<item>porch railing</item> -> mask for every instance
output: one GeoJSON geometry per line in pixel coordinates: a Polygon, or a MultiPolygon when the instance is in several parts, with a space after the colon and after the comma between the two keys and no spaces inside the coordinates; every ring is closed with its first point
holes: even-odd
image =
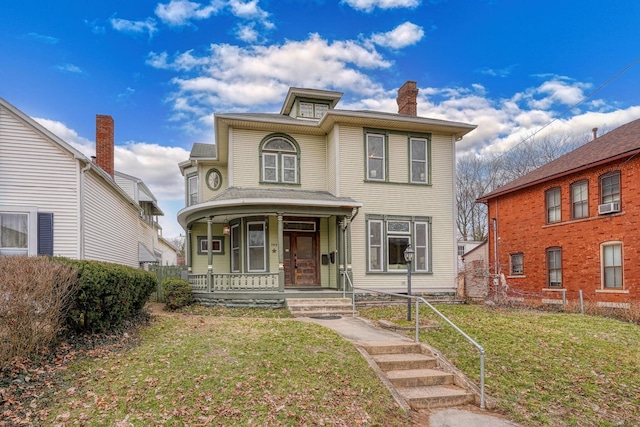
{"type": "Polygon", "coordinates": [[[213,273],[211,276],[211,284],[209,287],[208,274],[189,274],[188,279],[192,286],[193,290],[206,292],[227,291],[279,291],[278,273],[213,273]]]}

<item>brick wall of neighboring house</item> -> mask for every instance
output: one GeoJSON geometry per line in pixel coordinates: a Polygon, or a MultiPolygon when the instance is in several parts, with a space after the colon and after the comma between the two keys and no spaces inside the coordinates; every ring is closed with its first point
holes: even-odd
{"type": "Polygon", "coordinates": [[[640,301],[640,158],[633,157],[552,180],[500,196],[489,198],[489,256],[488,263],[493,273],[494,267],[494,233],[492,227],[492,218],[497,218],[498,255],[501,273],[506,276],[506,283],[514,293],[508,296],[531,295],[548,299],[562,299],[562,293],[548,287],[547,260],[547,248],[561,247],[562,271],[562,288],[567,289],[567,299],[577,300],[579,290],[583,290],[585,301],[618,302],[640,301]],[[623,290],[602,290],[601,244],[610,241],[622,241],[623,275],[623,290]],[[607,172],[620,170],[620,213],[598,215],[600,191],[598,178],[607,172]],[[588,180],[588,217],[575,220],[571,218],[571,184],[581,180],[588,180]],[[554,187],[561,187],[561,221],[547,225],[546,216],[545,191],[554,187]],[[523,253],[523,275],[510,275],[510,256],[514,253],[523,253]]]}

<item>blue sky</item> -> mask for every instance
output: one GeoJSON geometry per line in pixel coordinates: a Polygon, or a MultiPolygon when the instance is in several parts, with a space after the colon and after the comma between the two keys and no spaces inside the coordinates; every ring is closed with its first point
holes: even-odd
{"type": "Polygon", "coordinates": [[[116,128],[116,170],[142,178],[156,195],[166,215],[160,220],[167,238],[181,233],[174,216],[184,205],[183,182],[176,163],[187,159],[192,142],[213,143],[213,114],[228,112],[278,112],[289,86],[336,90],[345,94],[338,108],[369,109],[396,112],[395,91],[407,80],[416,80],[420,89],[418,115],[477,124],[478,128],[458,144],[458,153],[489,154],[503,152],[556,119],[543,133],[590,134],[593,127],[609,130],[640,117],[640,31],[640,3],[636,0],[527,1],[505,0],[211,0],[126,1],[3,1],[0,5],[0,96],[88,155],[94,154],[95,114],[113,115],[116,128]]]}

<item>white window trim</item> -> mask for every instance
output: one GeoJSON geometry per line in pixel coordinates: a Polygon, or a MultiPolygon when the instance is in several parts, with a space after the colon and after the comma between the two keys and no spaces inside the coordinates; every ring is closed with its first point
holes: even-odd
{"type": "Polygon", "coordinates": [[[298,178],[298,169],[297,154],[285,154],[281,154],[282,158],[281,173],[281,182],[289,184],[297,184],[298,178]],[[293,173],[294,179],[293,181],[285,181],[285,175],[286,177],[285,171],[292,169],[285,167],[285,158],[292,158],[294,163],[293,173]]]}
{"type": "Polygon", "coordinates": [[[247,261],[246,266],[248,272],[266,272],[268,268],[267,263],[267,246],[266,223],[263,221],[253,221],[246,223],[246,233],[247,261]],[[263,238],[263,261],[264,269],[251,269],[251,248],[255,247],[250,245],[250,233],[249,231],[250,225],[260,224],[262,226],[263,238]]]}
{"type": "Polygon", "coordinates": [[[263,159],[262,164],[263,169],[262,172],[262,180],[265,182],[275,183],[279,182],[279,178],[278,173],[279,175],[278,165],[279,157],[278,153],[272,152],[262,152],[263,159]],[[275,160],[275,165],[272,167],[267,167],[265,159],[269,156],[273,157],[275,160]],[[272,170],[272,168],[275,172],[275,179],[273,180],[267,179],[266,169],[272,170]]]}
{"type": "Polygon", "coordinates": [[[624,281],[624,247],[622,241],[608,241],[600,244],[600,259],[601,281],[601,290],[621,291],[625,290],[624,281]],[[621,265],[620,263],[621,273],[621,287],[607,287],[605,281],[605,260],[604,253],[605,247],[609,247],[612,246],[620,246],[620,257],[621,265]]]}
{"type": "Polygon", "coordinates": [[[409,150],[410,164],[410,182],[424,184],[428,183],[428,140],[425,138],[410,138],[409,150]],[[423,142],[425,147],[425,159],[413,159],[413,143],[418,141],[423,142]],[[418,181],[413,180],[413,170],[414,162],[424,163],[424,178],[418,181]]]}
{"type": "Polygon", "coordinates": [[[28,234],[27,239],[28,243],[27,252],[27,256],[36,256],[37,254],[38,239],[37,232],[38,229],[37,224],[37,214],[38,210],[37,207],[31,206],[10,206],[0,205],[0,213],[15,214],[28,214],[28,220],[27,222],[28,226],[27,232],[28,234]]]}

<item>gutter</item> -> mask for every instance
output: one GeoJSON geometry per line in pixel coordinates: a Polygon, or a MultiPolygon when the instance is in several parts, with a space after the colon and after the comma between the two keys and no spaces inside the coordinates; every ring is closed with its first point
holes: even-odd
{"type": "Polygon", "coordinates": [[[79,259],[81,260],[85,259],[85,190],[84,186],[85,174],[91,167],[91,163],[89,162],[80,170],[79,195],[80,200],[79,213],[79,234],[80,232],[79,241],[79,259]]]}

